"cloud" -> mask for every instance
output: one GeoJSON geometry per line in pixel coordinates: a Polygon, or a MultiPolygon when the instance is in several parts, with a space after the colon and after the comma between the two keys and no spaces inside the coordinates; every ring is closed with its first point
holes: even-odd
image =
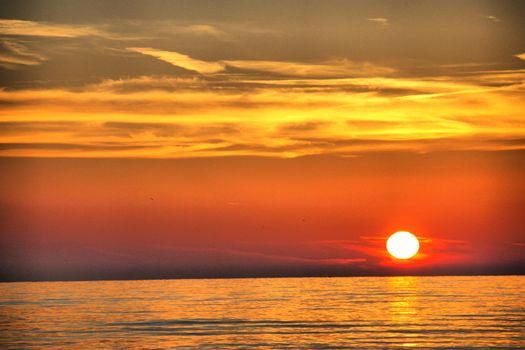
{"type": "Polygon", "coordinates": [[[148,76],[126,79],[109,80],[75,89],[0,90],[0,132],[4,143],[11,144],[0,151],[2,155],[47,156],[53,151],[53,155],[105,157],[119,156],[176,158],[185,157],[244,156],[291,157],[323,154],[351,156],[373,152],[395,151],[426,152],[456,150],[516,150],[525,148],[523,128],[523,71],[510,70],[506,71],[483,71],[467,75],[463,78],[442,76],[433,78],[359,77],[350,78],[318,77],[270,77],[257,74],[222,74],[185,78],[148,76]],[[25,143],[36,143],[55,147],[37,147],[25,143]],[[61,145],[83,145],[89,147],[67,146],[61,145]],[[122,145],[122,149],[110,145],[122,145]]]}
{"type": "Polygon", "coordinates": [[[375,18],[368,18],[367,20],[371,22],[376,23],[382,26],[389,26],[390,24],[388,19],[386,18],[381,17],[377,17],[375,18]]]}
{"type": "Polygon", "coordinates": [[[20,66],[32,66],[41,64],[43,61],[47,60],[47,57],[31,50],[25,45],[23,43],[12,40],[3,40],[0,44],[0,66],[10,69],[15,69],[20,66]]]}
{"type": "MultiPolygon", "coordinates": [[[[453,87],[448,83],[436,81],[432,83],[432,87],[430,91],[427,82],[419,82],[414,79],[406,79],[379,77],[370,78],[366,77],[345,78],[333,77],[274,77],[261,76],[260,71],[253,74],[247,72],[242,75],[238,73],[231,75],[226,74],[201,76],[180,77],[174,76],[144,76],[122,79],[106,79],[90,87],[90,89],[115,93],[135,93],[155,90],[168,92],[199,91],[222,91],[230,93],[251,91],[255,89],[277,90],[291,90],[309,92],[345,92],[349,93],[370,92],[387,96],[404,96],[408,94],[414,94],[438,90],[448,91],[453,87]]],[[[501,77],[507,82],[511,79],[516,82],[520,80],[521,76],[511,73],[501,77]]],[[[497,78],[496,74],[489,76],[497,78]]],[[[494,81],[490,81],[493,86],[494,81]]]]}
{"type": "Polygon", "coordinates": [[[316,131],[330,124],[330,122],[326,121],[307,121],[299,123],[294,123],[286,124],[280,127],[280,131],[287,133],[298,133],[316,131]]]}
{"type": "Polygon", "coordinates": [[[329,258],[309,257],[305,257],[288,254],[281,254],[226,248],[213,248],[201,247],[179,246],[175,247],[169,246],[157,246],[153,248],[160,251],[164,251],[182,254],[188,253],[194,256],[203,254],[207,257],[213,256],[216,261],[242,261],[243,263],[284,264],[317,265],[337,265],[358,264],[366,262],[367,258],[357,257],[329,258]]]}
{"type": "Polygon", "coordinates": [[[23,66],[28,66],[37,65],[41,63],[41,61],[25,57],[16,56],[8,55],[0,53],[0,66],[2,66],[9,69],[14,69],[18,66],[22,65],[23,66]]]}
{"type": "MultiPolygon", "coordinates": [[[[140,76],[136,77],[123,79],[106,79],[92,86],[92,88],[101,91],[106,91],[116,93],[132,93],[155,90],[172,92],[184,90],[205,90],[214,86],[208,83],[200,77],[193,76],[191,77],[164,76],[140,76]]],[[[217,82],[217,86],[223,86],[222,82],[217,82]]]]}
{"type": "Polygon", "coordinates": [[[499,23],[503,21],[499,18],[495,16],[491,15],[480,15],[484,18],[495,23],[499,23]]]}
{"type": "Polygon", "coordinates": [[[171,51],[164,51],[151,48],[134,47],[126,49],[129,51],[136,52],[145,55],[151,56],[181,68],[197,72],[203,74],[211,74],[220,72],[224,70],[224,64],[217,62],[209,62],[195,59],[183,54],[171,51]]]}
{"type": "Polygon", "coordinates": [[[71,25],[63,24],[54,24],[43,22],[39,22],[23,20],[16,20],[0,19],[0,35],[21,36],[36,36],[47,37],[72,38],[83,36],[100,35],[104,34],[99,30],[90,26],[71,25]]]}
{"type": "Polygon", "coordinates": [[[517,54],[513,56],[516,57],[522,60],[525,60],[525,53],[520,53],[522,54],[517,54]]]}
{"type": "Polygon", "coordinates": [[[224,31],[220,30],[216,27],[211,25],[205,24],[195,24],[182,27],[178,30],[179,32],[192,34],[200,36],[204,35],[219,38],[224,38],[228,35],[224,31]]]}
{"type": "Polygon", "coordinates": [[[171,123],[148,123],[126,122],[107,122],[102,125],[105,128],[126,132],[128,136],[136,134],[147,133],[151,133],[157,137],[168,137],[173,136],[183,130],[183,126],[177,124],[171,123]]]}
{"type": "Polygon", "coordinates": [[[3,122],[0,122],[0,135],[5,135],[23,133],[39,133],[58,132],[63,131],[81,127],[84,124],[82,123],[70,121],[7,121],[3,122]]]}
{"type": "Polygon", "coordinates": [[[150,48],[133,47],[126,50],[151,56],[181,68],[203,74],[214,74],[224,72],[227,67],[243,70],[265,72],[288,76],[309,77],[334,77],[357,76],[386,75],[394,72],[394,69],[377,65],[367,62],[355,62],[345,59],[334,60],[317,63],[309,63],[278,61],[252,60],[234,60],[212,61],[204,61],[196,59],[184,54],[172,51],[167,51],[150,48]]]}
{"type": "Polygon", "coordinates": [[[393,73],[394,69],[373,64],[367,62],[359,63],[344,59],[323,62],[315,64],[308,63],[277,61],[241,60],[228,60],[223,62],[227,65],[239,69],[256,71],[269,72],[287,76],[310,77],[334,77],[357,76],[384,75],[393,73]]]}
{"type": "Polygon", "coordinates": [[[23,143],[0,143],[0,151],[11,150],[95,150],[100,151],[109,150],[107,151],[116,150],[129,150],[143,148],[151,148],[152,146],[139,145],[103,144],[95,145],[97,144],[89,144],[67,143],[51,143],[29,142],[23,143]]]}

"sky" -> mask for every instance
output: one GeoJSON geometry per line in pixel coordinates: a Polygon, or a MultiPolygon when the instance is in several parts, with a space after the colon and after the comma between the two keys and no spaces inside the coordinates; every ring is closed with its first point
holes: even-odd
{"type": "Polygon", "coordinates": [[[24,1],[0,2],[0,280],[285,276],[525,273],[525,220],[525,114],[525,4],[521,1],[378,1],[225,1],[90,1],[24,1]],[[399,230],[411,230],[422,242],[417,257],[403,262],[387,256],[385,238],[399,230]]]}

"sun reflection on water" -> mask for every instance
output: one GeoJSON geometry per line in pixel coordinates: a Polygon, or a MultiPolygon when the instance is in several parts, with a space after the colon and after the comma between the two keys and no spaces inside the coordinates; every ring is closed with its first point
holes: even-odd
{"type": "Polygon", "coordinates": [[[241,348],[317,348],[352,347],[367,348],[404,347],[427,348],[464,348],[469,346],[518,348],[525,344],[525,303],[522,297],[525,292],[525,277],[516,276],[496,277],[475,277],[323,278],[249,279],[97,282],[18,283],[0,284],[0,342],[9,348],[116,348],[142,349],[146,347],[161,348],[200,348],[205,347],[230,349],[241,348]]]}

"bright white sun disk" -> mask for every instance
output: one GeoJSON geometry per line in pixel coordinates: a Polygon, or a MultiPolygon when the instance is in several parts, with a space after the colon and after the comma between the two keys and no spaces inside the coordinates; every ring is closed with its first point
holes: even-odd
{"type": "Polygon", "coordinates": [[[398,259],[408,259],[414,256],[418,252],[419,248],[419,241],[412,233],[404,231],[400,231],[391,235],[387,241],[386,247],[389,253],[393,256],[398,259]]]}

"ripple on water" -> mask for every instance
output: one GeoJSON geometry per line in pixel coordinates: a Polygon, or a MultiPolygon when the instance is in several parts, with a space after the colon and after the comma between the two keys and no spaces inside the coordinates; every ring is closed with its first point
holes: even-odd
{"type": "Polygon", "coordinates": [[[316,278],[134,281],[28,283],[0,283],[0,343],[7,348],[128,348],[132,349],[153,348],[264,348],[268,349],[305,348],[332,349],[353,347],[380,348],[414,347],[431,349],[476,347],[487,348],[525,348],[525,303],[520,296],[525,295],[525,276],[490,277],[464,277],[316,278]]]}

